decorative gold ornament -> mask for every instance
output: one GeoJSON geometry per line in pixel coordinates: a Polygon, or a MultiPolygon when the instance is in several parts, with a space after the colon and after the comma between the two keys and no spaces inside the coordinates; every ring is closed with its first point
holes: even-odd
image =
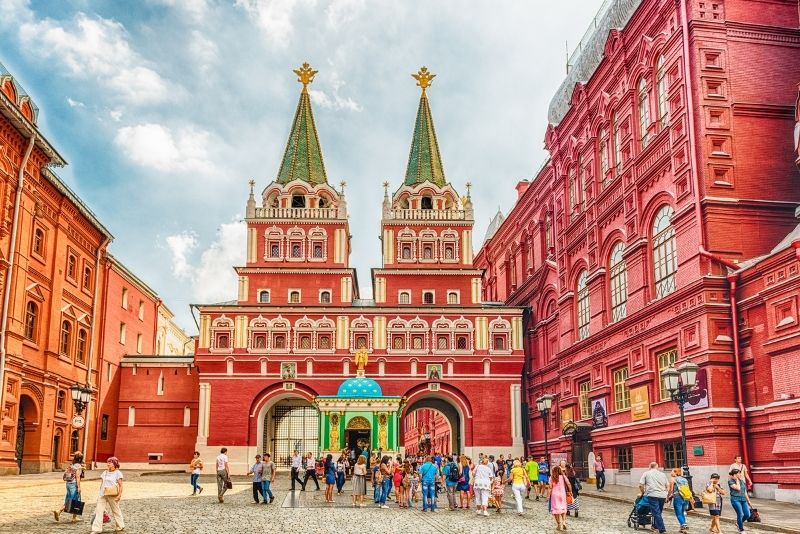
{"type": "Polygon", "coordinates": [[[307,88],[308,84],[312,83],[315,75],[319,72],[317,70],[313,70],[306,61],[300,68],[293,71],[298,77],[298,82],[303,83],[303,93],[307,92],[307,88]]]}
{"type": "Polygon", "coordinates": [[[330,446],[331,450],[336,450],[339,446],[339,413],[332,413],[330,417],[330,446]]]}
{"type": "Polygon", "coordinates": [[[347,430],[369,430],[371,427],[369,421],[365,418],[361,416],[356,416],[351,419],[347,424],[347,430]]]}
{"type": "Polygon", "coordinates": [[[361,348],[357,350],[354,356],[354,361],[356,365],[358,371],[364,371],[366,366],[368,362],[368,352],[365,348],[361,348]]]}
{"type": "Polygon", "coordinates": [[[388,441],[387,418],[386,414],[379,414],[379,431],[378,436],[379,448],[383,450],[388,449],[388,441]]]}
{"type": "Polygon", "coordinates": [[[421,87],[423,97],[426,93],[426,89],[431,85],[433,79],[436,75],[429,72],[427,67],[423,66],[418,72],[417,74],[412,74],[412,77],[417,80],[417,85],[421,87]]]}

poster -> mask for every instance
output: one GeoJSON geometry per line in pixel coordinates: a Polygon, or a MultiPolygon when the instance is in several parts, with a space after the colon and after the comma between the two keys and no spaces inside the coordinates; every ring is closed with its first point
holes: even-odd
{"type": "Polygon", "coordinates": [[[569,423],[573,421],[573,407],[569,407],[565,408],[562,408],[560,412],[562,428],[563,428],[569,423]]]}
{"type": "Polygon", "coordinates": [[[706,369],[699,369],[696,376],[696,386],[690,393],[685,407],[685,411],[689,411],[709,407],[709,392],[708,375],[706,369]]]}
{"type": "Polygon", "coordinates": [[[630,397],[631,415],[633,421],[649,419],[650,417],[649,390],[647,385],[643,385],[629,390],[630,397]]]}
{"type": "Polygon", "coordinates": [[[607,407],[607,402],[605,397],[594,399],[591,400],[591,404],[592,424],[593,428],[602,428],[608,426],[607,407]]]}
{"type": "Polygon", "coordinates": [[[428,380],[441,380],[442,372],[442,364],[427,364],[426,371],[426,375],[428,380]]]}

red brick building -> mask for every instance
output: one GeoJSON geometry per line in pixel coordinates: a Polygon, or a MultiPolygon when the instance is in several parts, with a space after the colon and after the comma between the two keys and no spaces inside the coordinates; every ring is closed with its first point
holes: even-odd
{"type": "Polygon", "coordinates": [[[0,65],[0,207],[0,286],[2,293],[0,332],[0,475],[49,471],[65,461],[73,450],[83,450],[93,455],[96,389],[100,342],[95,319],[102,314],[101,288],[104,283],[101,262],[112,236],[85,205],[52,170],[51,166],[62,166],[66,163],[37,127],[37,108],[15,79],[0,65]],[[85,428],[73,428],[71,423],[74,412],[69,388],[76,383],[91,383],[93,391],[85,428]]]}
{"type": "MultiPolygon", "coordinates": [[[[287,461],[295,447],[317,453],[350,447],[401,453],[405,450],[402,420],[420,408],[439,410],[453,428],[447,448],[454,451],[522,452],[519,376],[523,366],[521,309],[483,304],[480,299],[481,271],[472,266],[473,209],[469,193],[462,199],[444,175],[426,90],[432,78],[425,68],[415,76],[422,91],[405,179],[391,196],[385,183],[381,226],[382,266],[372,270],[373,300],[361,299],[355,271],[349,266],[350,234],[343,183],[339,190],[329,185],[306,87],[315,74],[306,64],[296,72],[304,85],[278,175],[263,191],[257,204],[253,188],[246,206],[247,238],[247,265],[235,267],[240,279],[237,299],[227,303],[199,305],[199,338],[194,359],[198,375],[190,374],[190,363],[173,368],[185,381],[199,385],[196,439],[181,443],[181,450],[165,449],[160,461],[183,463],[195,448],[208,458],[225,445],[233,464],[243,466],[254,454],[270,451],[277,461],[287,461]],[[354,378],[356,353],[368,355],[365,372],[354,378]]],[[[124,358],[120,411],[129,398],[143,404],[130,404],[136,420],[119,430],[126,442],[165,444],[184,428],[174,417],[162,417],[162,404],[140,395],[137,385],[161,371],[149,365],[150,374],[143,377],[141,361],[124,358]],[[139,427],[140,414],[147,421],[160,423],[139,427]]],[[[150,449],[131,448],[125,462],[147,462],[150,449]]],[[[189,408],[189,425],[196,424],[191,404],[184,398],[189,408]]],[[[165,369],[167,391],[174,375],[165,369]]]]}
{"type": "Polygon", "coordinates": [[[530,410],[526,428],[529,452],[544,451],[543,419],[535,412],[535,399],[547,392],[558,396],[549,422],[550,450],[566,454],[581,466],[591,450],[603,453],[614,483],[633,485],[652,459],[671,467],[680,464],[678,411],[659,376],[664,368],[689,360],[700,366],[700,388],[687,413],[688,461],[696,478],[727,471],[734,455],[741,452],[752,469],[757,494],[795,501],[800,490],[800,449],[791,431],[800,421],[797,384],[788,382],[786,370],[800,366],[800,329],[797,322],[798,269],[796,208],[800,202],[800,178],[792,154],[793,107],[800,78],[800,37],[797,1],[614,1],[607,4],[571,62],[570,72],[552,100],[545,143],[551,157],[532,180],[517,184],[518,201],[507,218],[497,217],[475,262],[484,272],[484,298],[527,307],[525,392],[530,410]],[[562,432],[568,420],[578,424],[565,437],[562,432]],[[606,417],[592,424],[598,405],[606,417]]]}
{"type": "Polygon", "coordinates": [[[452,441],[450,424],[446,417],[436,410],[424,408],[414,412],[403,421],[405,452],[412,455],[419,454],[450,454],[452,441]]]}

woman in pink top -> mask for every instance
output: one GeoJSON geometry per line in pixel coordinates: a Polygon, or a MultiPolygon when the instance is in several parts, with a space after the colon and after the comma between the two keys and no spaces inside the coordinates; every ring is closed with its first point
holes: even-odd
{"type": "Polygon", "coordinates": [[[551,489],[550,500],[550,512],[553,515],[557,525],[557,530],[566,530],[566,523],[567,501],[568,495],[571,495],[571,490],[569,482],[559,466],[554,466],[551,471],[550,484],[551,489]]]}

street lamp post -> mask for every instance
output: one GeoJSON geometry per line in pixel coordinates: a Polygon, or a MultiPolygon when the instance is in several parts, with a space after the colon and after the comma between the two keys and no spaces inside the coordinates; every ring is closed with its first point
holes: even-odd
{"type": "Polygon", "coordinates": [[[549,414],[552,407],[552,403],[554,396],[550,394],[544,394],[536,400],[537,407],[542,417],[543,421],[545,444],[545,458],[549,467],[550,463],[548,445],[548,434],[549,414]]]}
{"type": "Polygon", "coordinates": [[[76,383],[71,387],[71,396],[74,404],[74,408],[77,415],[81,415],[88,404],[91,396],[92,391],[89,386],[76,383]]]}
{"type": "Polygon", "coordinates": [[[681,446],[683,461],[683,475],[686,478],[690,488],[692,488],[692,479],[688,463],[688,454],[686,436],[685,413],[685,405],[688,401],[691,391],[695,388],[698,369],[698,366],[690,362],[685,362],[677,368],[670,367],[661,372],[661,376],[672,399],[679,407],[681,435],[681,446]]]}

